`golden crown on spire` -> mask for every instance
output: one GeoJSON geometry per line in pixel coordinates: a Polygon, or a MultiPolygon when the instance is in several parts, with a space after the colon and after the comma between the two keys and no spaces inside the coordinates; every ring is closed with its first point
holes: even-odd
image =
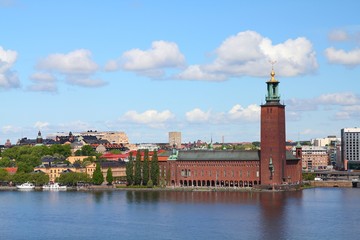
{"type": "Polygon", "coordinates": [[[274,63],[275,65],[276,61],[269,61],[272,65],[272,70],[270,74],[271,78],[269,81],[272,82],[278,82],[275,78],[274,63]]]}

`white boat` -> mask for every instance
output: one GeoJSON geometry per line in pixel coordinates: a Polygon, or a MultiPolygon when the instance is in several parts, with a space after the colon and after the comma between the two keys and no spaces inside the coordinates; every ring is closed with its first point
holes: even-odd
{"type": "Polygon", "coordinates": [[[35,187],[35,185],[33,183],[27,182],[25,183],[24,183],[20,185],[16,185],[17,189],[26,189],[26,190],[30,189],[34,189],[35,187]]]}
{"type": "Polygon", "coordinates": [[[45,190],[66,190],[67,188],[67,186],[62,186],[57,183],[51,183],[49,184],[43,185],[42,189],[45,190]]]}

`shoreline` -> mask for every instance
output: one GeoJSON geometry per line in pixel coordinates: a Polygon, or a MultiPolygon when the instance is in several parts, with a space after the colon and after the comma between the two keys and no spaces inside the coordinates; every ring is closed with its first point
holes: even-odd
{"type": "MultiPolygon", "coordinates": [[[[320,184],[316,181],[312,181],[309,185],[283,185],[274,189],[271,189],[270,186],[266,187],[202,187],[155,187],[151,188],[143,187],[127,187],[123,185],[96,185],[76,187],[68,187],[67,190],[59,190],[62,191],[81,191],[85,192],[98,191],[159,191],[190,192],[276,192],[297,191],[306,189],[311,188],[331,188],[335,187],[344,188],[351,188],[350,184],[339,184],[339,182],[327,184],[320,184]]],[[[0,191],[15,191],[20,190],[13,186],[0,186],[0,191]]],[[[38,191],[50,191],[48,190],[44,190],[39,185],[33,190],[38,191]]]]}

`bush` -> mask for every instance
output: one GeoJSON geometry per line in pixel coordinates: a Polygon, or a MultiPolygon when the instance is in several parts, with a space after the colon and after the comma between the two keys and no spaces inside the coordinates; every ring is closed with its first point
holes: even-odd
{"type": "Polygon", "coordinates": [[[153,182],[150,178],[147,183],[147,188],[153,188],[154,184],[153,186],[153,182]]]}

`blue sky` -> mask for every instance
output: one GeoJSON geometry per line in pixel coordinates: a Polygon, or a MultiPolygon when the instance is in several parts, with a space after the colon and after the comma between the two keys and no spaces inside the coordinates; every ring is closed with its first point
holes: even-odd
{"type": "Polygon", "coordinates": [[[39,129],[45,135],[57,132],[74,132],[90,130],[107,131],[125,131],[132,143],[149,142],[167,142],[168,131],[182,131],[183,142],[199,140],[226,142],[259,141],[260,132],[260,105],[265,102],[266,85],[272,66],[269,61],[275,61],[276,79],[280,81],[281,101],[286,105],[287,139],[297,141],[340,134],[340,129],[346,127],[359,127],[360,113],[360,46],[360,1],[208,1],[147,1],[143,0],[125,1],[42,1],[0,0],[0,98],[2,106],[0,122],[0,144],[9,139],[14,143],[22,137],[35,138],[39,129]]]}

